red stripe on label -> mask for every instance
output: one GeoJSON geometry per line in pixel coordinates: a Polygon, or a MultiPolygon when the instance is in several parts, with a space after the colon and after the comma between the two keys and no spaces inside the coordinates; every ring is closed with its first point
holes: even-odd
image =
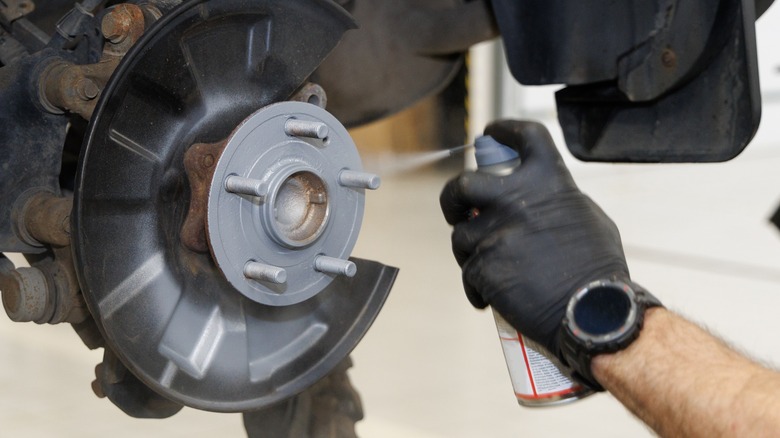
{"type": "Polygon", "coordinates": [[[529,361],[523,339],[521,334],[518,331],[517,338],[520,344],[523,355],[523,358],[526,366],[526,370],[530,381],[533,394],[530,398],[539,398],[537,392],[529,361]]]}
{"type": "Polygon", "coordinates": [[[516,397],[521,399],[528,400],[536,400],[555,397],[569,394],[577,391],[582,388],[579,386],[574,386],[574,387],[567,389],[555,392],[538,395],[533,395],[533,396],[525,394],[515,393],[516,397]]]}

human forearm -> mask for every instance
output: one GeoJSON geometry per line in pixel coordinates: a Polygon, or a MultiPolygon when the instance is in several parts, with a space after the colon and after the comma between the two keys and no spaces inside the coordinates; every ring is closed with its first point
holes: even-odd
{"type": "Polygon", "coordinates": [[[596,356],[592,363],[593,373],[600,383],[633,412],[662,436],[710,437],[717,436],[778,436],[780,432],[780,374],[769,370],[745,358],[732,350],[722,342],[695,325],[664,309],[651,309],[646,314],[645,326],[638,339],[625,350],[616,353],[596,356]]]}

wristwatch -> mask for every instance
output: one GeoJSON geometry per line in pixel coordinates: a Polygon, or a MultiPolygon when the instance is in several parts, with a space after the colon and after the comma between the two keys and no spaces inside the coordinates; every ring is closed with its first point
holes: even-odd
{"type": "Polygon", "coordinates": [[[571,368],[574,378],[597,391],[604,391],[603,387],[596,381],[591,371],[591,360],[595,355],[615,352],[626,348],[638,337],[643,323],[645,311],[649,308],[662,305],[655,297],[635,283],[614,278],[594,281],[577,290],[569,300],[562,324],[560,348],[563,360],[571,368]]]}

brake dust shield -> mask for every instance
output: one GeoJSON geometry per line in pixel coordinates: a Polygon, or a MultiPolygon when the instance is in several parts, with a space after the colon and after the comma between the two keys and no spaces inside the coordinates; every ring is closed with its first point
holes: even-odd
{"type": "Polygon", "coordinates": [[[307,103],[287,102],[354,23],[347,13],[329,1],[253,1],[189,1],[156,23],[126,56],[108,84],[95,111],[80,158],[73,215],[75,259],[84,295],[108,346],[137,377],[161,395],[188,406],[213,411],[244,411],[259,409],[299,393],[326,375],[349,354],[376,317],[393,283],[397,270],[369,260],[348,259],[362,219],[364,189],[374,182],[361,173],[359,157],[343,127],[323,109],[307,103]],[[225,141],[235,160],[221,156],[212,182],[209,214],[219,218],[209,223],[210,251],[195,251],[182,243],[181,230],[192,198],[183,156],[192,145],[225,141]],[[287,227],[296,214],[274,216],[269,199],[225,190],[226,177],[258,178],[294,214],[302,204],[307,208],[302,227],[287,227]],[[327,124],[327,139],[299,128],[284,128],[287,118],[327,124]],[[238,137],[251,122],[271,133],[243,143],[238,137]],[[286,275],[268,274],[260,268],[274,265],[286,275]],[[235,267],[230,258],[238,247],[242,252],[235,267]],[[245,243],[226,243],[228,234],[245,243]],[[236,220],[236,234],[227,232],[236,220]]]}

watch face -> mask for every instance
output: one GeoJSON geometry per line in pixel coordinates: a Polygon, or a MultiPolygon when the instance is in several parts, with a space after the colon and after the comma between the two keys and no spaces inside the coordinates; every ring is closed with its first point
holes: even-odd
{"type": "Polygon", "coordinates": [[[600,280],[591,283],[576,292],[569,302],[566,314],[569,327],[572,333],[581,340],[598,344],[609,342],[619,339],[632,327],[637,317],[636,295],[630,285],[619,281],[600,280]]]}

